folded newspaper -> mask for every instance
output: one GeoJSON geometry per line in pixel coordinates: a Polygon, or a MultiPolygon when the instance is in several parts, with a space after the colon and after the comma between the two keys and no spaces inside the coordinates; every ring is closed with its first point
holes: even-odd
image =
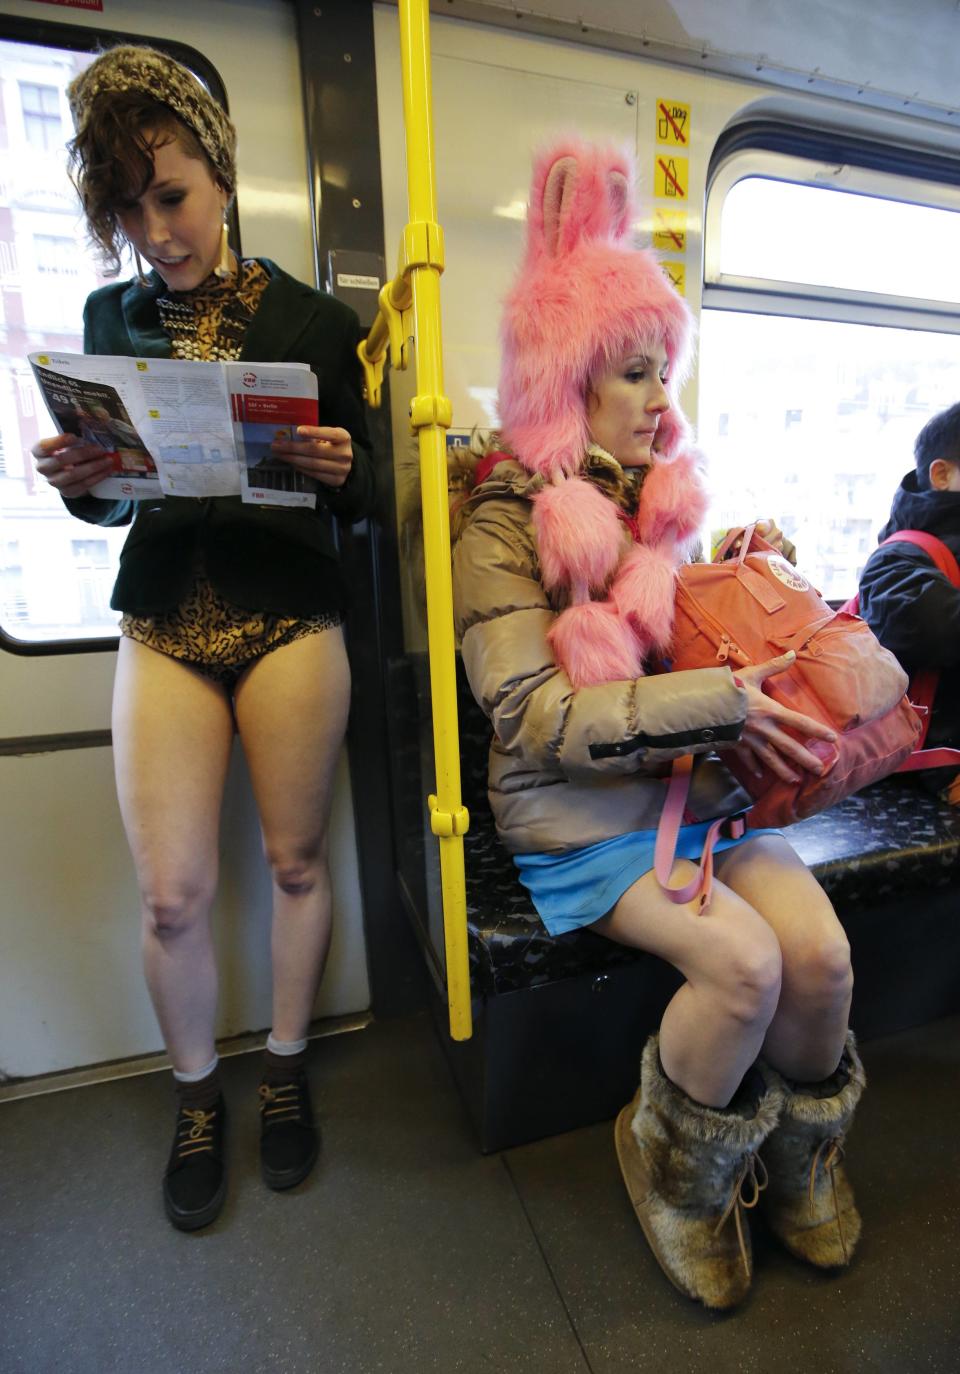
{"type": "Polygon", "coordinates": [[[239,495],[244,502],[268,505],[316,506],[317,483],[274,455],[272,442],[298,438],[297,425],[318,425],[317,380],[308,366],[300,363],[202,362],[59,353],[32,353],[29,359],[45,402],[59,432],[73,434],[104,449],[113,459],[114,473],[91,489],[97,497],[144,499],[168,495],[197,497],[239,495]]]}

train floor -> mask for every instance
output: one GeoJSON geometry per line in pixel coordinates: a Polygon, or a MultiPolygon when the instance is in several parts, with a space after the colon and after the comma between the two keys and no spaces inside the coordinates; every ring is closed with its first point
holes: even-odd
{"type": "Polygon", "coordinates": [[[322,1113],[324,1152],[312,1179],[288,1195],[266,1191],[257,1171],[256,1055],[239,1056],[224,1063],[231,1115],[229,1198],[216,1224],[190,1236],[171,1230],[162,1215],[158,1184],[172,1118],[167,1075],[155,1074],[0,1105],[0,1371],[11,1374],[432,1374],[544,1371],[550,1374],[701,1374],[957,1374],[960,1354],[960,1016],[869,1044],[863,1054],[870,1081],[847,1157],[864,1218],[864,1236],[852,1269],[841,1276],[814,1273],[780,1252],[755,1224],[757,1263],[752,1296],[736,1314],[715,1316],[682,1298],[664,1279],[647,1249],[620,1182],[609,1123],[486,1157],[479,1155],[429,1019],[420,1015],[317,1042],[313,1071],[322,1113]]]}

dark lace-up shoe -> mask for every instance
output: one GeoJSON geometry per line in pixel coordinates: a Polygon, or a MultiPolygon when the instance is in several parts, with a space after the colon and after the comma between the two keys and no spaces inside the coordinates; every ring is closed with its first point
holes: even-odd
{"type": "Polygon", "coordinates": [[[226,1192],[226,1175],[224,1158],[225,1104],[220,1096],[210,1108],[191,1108],[181,1104],[178,1111],[174,1139],[163,1182],[163,1193],[166,1212],[173,1226],[186,1231],[198,1229],[211,1223],[220,1212],[226,1192]]]}
{"type": "Polygon", "coordinates": [[[276,1190],[290,1189],[308,1176],[317,1158],[319,1147],[319,1137],[314,1121],[306,1073],[298,1072],[285,1082],[277,1083],[263,1082],[259,1087],[261,1119],[260,1153],[262,1177],[268,1186],[276,1190]]]}

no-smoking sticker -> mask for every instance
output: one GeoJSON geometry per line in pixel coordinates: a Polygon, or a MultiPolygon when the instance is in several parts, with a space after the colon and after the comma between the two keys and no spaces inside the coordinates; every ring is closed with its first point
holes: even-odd
{"type": "Polygon", "coordinates": [[[687,217],[685,210],[674,210],[656,206],[653,213],[652,240],[654,247],[669,252],[686,252],[687,217]]]}

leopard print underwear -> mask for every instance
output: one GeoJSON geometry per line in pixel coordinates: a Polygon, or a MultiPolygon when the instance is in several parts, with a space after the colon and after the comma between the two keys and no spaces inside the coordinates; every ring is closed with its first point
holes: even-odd
{"type": "Polygon", "coordinates": [[[331,611],[300,618],[286,617],[267,612],[254,612],[234,605],[221,597],[202,573],[197,573],[188,595],[174,608],[148,617],[123,613],[119,627],[124,636],[183,662],[232,693],[244,672],[271,651],[307,636],[337,627],[343,622],[339,611],[331,611]]]}

